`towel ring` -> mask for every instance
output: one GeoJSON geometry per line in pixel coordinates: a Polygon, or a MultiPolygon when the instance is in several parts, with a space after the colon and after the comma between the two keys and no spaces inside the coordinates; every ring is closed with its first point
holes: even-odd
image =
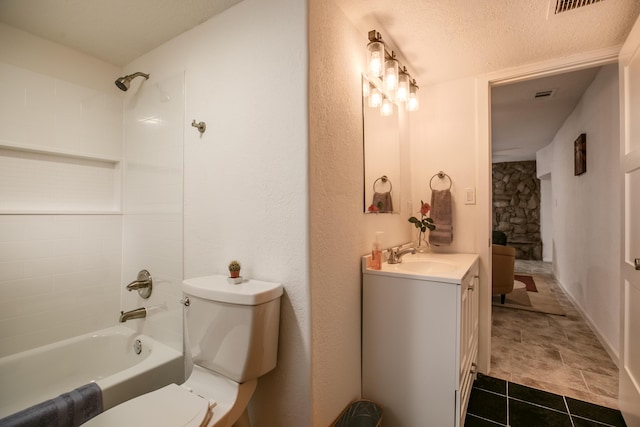
{"type": "Polygon", "coordinates": [[[449,185],[447,189],[445,190],[450,190],[452,185],[452,181],[449,175],[448,175],[442,171],[439,171],[438,173],[432,176],[429,182],[430,189],[433,190],[434,190],[432,183],[434,178],[437,177],[441,179],[443,179],[446,177],[449,181],[449,185]]]}
{"type": "Polygon", "coordinates": [[[392,190],[392,184],[391,182],[385,174],[374,181],[373,186],[373,191],[376,192],[376,183],[377,185],[378,181],[382,181],[383,185],[385,183],[388,183],[390,187],[389,190],[390,193],[392,190]]]}

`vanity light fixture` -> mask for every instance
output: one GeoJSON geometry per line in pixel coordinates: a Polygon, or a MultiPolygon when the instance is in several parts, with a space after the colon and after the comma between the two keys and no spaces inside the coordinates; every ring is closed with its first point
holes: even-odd
{"type": "Polygon", "coordinates": [[[375,30],[371,30],[368,34],[369,42],[367,46],[368,54],[367,74],[363,88],[363,96],[368,99],[368,106],[376,108],[380,107],[382,116],[393,114],[393,103],[404,106],[409,111],[414,111],[418,109],[417,86],[415,79],[412,79],[406,68],[398,60],[394,51],[387,52],[381,34],[375,30]]]}

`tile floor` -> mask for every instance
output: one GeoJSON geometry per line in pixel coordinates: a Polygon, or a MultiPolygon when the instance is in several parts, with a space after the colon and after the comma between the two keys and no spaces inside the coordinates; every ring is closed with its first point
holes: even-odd
{"type": "Polygon", "coordinates": [[[464,427],[495,427],[500,426],[523,427],[580,427],[625,426],[622,416],[618,410],[607,408],[556,394],[551,393],[488,376],[479,375],[474,384],[470,399],[464,427]]]}
{"type": "Polygon", "coordinates": [[[566,313],[566,317],[498,307],[494,306],[492,310],[492,351],[490,376],[537,389],[611,408],[618,409],[618,369],[580,314],[558,285],[551,273],[551,263],[517,260],[516,265],[516,274],[543,275],[566,313]]]}

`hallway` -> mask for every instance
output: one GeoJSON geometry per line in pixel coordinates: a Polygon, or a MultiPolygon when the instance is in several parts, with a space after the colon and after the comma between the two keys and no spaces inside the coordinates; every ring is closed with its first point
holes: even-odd
{"type": "Polygon", "coordinates": [[[525,275],[543,275],[567,316],[560,316],[493,306],[492,311],[492,335],[491,376],[515,383],[607,407],[618,409],[618,369],[589,326],[558,285],[551,273],[551,263],[516,260],[516,274],[525,275]]]}

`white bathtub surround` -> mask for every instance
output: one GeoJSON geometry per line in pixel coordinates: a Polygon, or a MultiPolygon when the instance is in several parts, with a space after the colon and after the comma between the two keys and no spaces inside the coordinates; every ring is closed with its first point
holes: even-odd
{"type": "Polygon", "coordinates": [[[23,352],[0,358],[0,418],[57,396],[93,381],[99,385],[103,394],[103,406],[105,410],[138,395],[151,391],[172,382],[181,382],[184,377],[183,358],[181,353],[144,335],[140,335],[127,328],[121,326],[101,330],[23,352]],[[133,343],[137,340],[141,340],[142,350],[140,354],[136,354],[133,343]]]}
{"type": "Polygon", "coordinates": [[[180,71],[168,76],[152,73],[149,80],[135,79],[124,96],[123,237],[122,281],[121,288],[122,298],[121,309],[127,311],[143,306],[163,305],[167,310],[157,312],[142,320],[128,321],[126,325],[169,345],[177,351],[182,351],[182,312],[180,284],[183,276],[183,141],[185,100],[184,95],[184,72],[180,71]],[[153,278],[153,292],[148,299],[141,298],[137,292],[128,292],[124,287],[136,278],[140,269],[147,269],[153,278]]]}
{"type": "Polygon", "coordinates": [[[151,270],[157,283],[150,305],[167,303],[167,310],[152,317],[151,322],[128,325],[169,344],[176,350],[182,350],[180,293],[178,289],[182,276],[182,146],[184,110],[184,75],[182,71],[164,78],[136,79],[127,93],[120,92],[113,83],[123,70],[74,51],[0,24],[0,84],[5,94],[0,100],[0,246],[0,336],[3,343],[0,356],[17,352],[113,325],[117,322],[120,310],[128,310],[143,305],[123,288],[143,268],[151,270]]]}
{"type": "Polygon", "coordinates": [[[121,217],[112,215],[0,215],[0,343],[0,357],[111,326],[117,322],[120,304],[121,217]]]}
{"type": "Polygon", "coordinates": [[[118,214],[121,200],[119,161],[122,155],[122,104],[117,90],[104,83],[106,76],[116,75],[120,69],[83,54],[0,24],[0,123],[0,171],[0,314],[0,357],[114,325],[119,311],[122,247],[122,219],[118,214]]]}

